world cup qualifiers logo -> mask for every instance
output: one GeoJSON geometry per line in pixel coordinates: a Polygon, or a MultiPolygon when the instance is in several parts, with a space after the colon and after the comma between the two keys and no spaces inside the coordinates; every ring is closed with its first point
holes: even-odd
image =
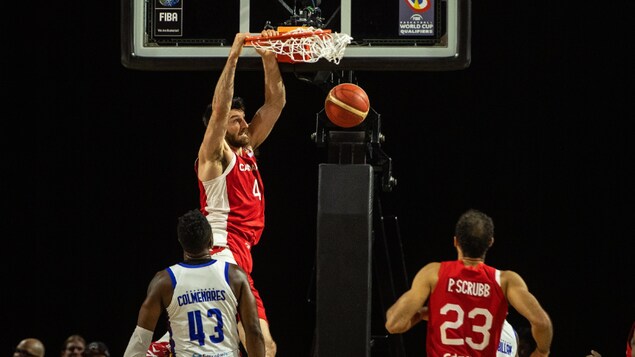
{"type": "Polygon", "coordinates": [[[413,11],[418,12],[424,12],[429,10],[432,4],[432,0],[404,0],[413,11]]]}

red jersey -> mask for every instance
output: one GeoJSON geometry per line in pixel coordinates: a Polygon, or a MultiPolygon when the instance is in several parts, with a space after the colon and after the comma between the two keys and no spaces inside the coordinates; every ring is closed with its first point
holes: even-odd
{"type": "Polygon", "coordinates": [[[428,357],[445,357],[449,356],[458,357],[496,357],[502,327],[508,311],[507,301],[500,286],[500,271],[483,263],[472,267],[466,266],[461,260],[442,262],[439,271],[437,284],[429,299],[429,319],[427,325],[427,333],[426,346],[428,357]]]}
{"type": "MultiPolygon", "coordinates": [[[[220,176],[208,181],[203,182],[199,181],[201,211],[207,218],[210,223],[213,232],[214,246],[228,247],[235,255],[239,254],[245,258],[244,264],[239,256],[235,261],[249,274],[252,268],[250,253],[250,248],[258,243],[264,228],[265,218],[265,203],[263,185],[253,151],[243,148],[240,155],[235,152],[230,163],[220,176]]],[[[195,170],[198,171],[198,159],[195,164],[195,170]]]]}

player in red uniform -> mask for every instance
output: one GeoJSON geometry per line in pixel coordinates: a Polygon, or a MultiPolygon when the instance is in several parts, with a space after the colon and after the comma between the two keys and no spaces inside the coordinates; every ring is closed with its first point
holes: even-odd
{"type": "MultiPolygon", "coordinates": [[[[251,276],[253,263],[250,249],[259,242],[264,226],[264,190],[254,152],[267,138],[286,104],[285,88],[279,68],[275,53],[256,49],[262,58],[265,90],[264,102],[248,124],[245,118],[245,106],[242,99],[234,96],[234,79],[238,60],[243,48],[245,39],[250,33],[238,33],[235,37],[225,66],[217,82],[212,100],[202,117],[206,128],[195,165],[200,191],[200,210],[206,216],[212,227],[214,238],[214,246],[210,251],[212,258],[237,264],[246,272],[251,289],[256,300],[262,333],[264,337],[267,357],[275,356],[277,347],[271,335],[264,305],[251,276]]],[[[163,337],[151,344],[146,357],[170,357],[168,332],[163,337]]],[[[270,29],[262,30],[261,36],[277,36],[278,32],[270,29]]],[[[243,325],[239,323],[240,341],[246,346],[243,325]]]]}
{"type": "Polygon", "coordinates": [[[532,327],[532,333],[537,345],[531,356],[535,357],[548,356],[553,334],[553,328],[549,317],[537,300],[529,291],[523,279],[514,271],[501,271],[484,264],[485,254],[494,241],[494,224],[490,217],[476,210],[469,210],[460,217],[455,228],[454,244],[459,258],[455,261],[435,262],[427,264],[416,274],[411,288],[400,297],[386,312],[386,329],[391,333],[403,333],[422,320],[423,307],[427,302],[429,317],[427,328],[426,348],[428,357],[468,356],[475,357],[496,355],[502,328],[508,309],[508,302],[523,316],[529,321],[532,327]]]}
{"type": "MultiPolygon", "coordinates": [[[[214,259],[235,262],[247,273],[251,288],[257,301],[258,311],[268,357],[276,356],[276,345],[271,335],[264,306],[251,277],[253,263],[250,249],[259,242],[265,223],[264,211],[265,207],[264,190],[254,151],[265,141],[279,118],[286,103],[285,89],[275,53],[266,51],[257,50],[263,61],[265,94],[263,104],[248,123],[245,118],[245,107],[241,98],[234,97],[234,78],[238,60],[243,48],[246,33],[238,33],[235,38],[225,66],[216,85],[212,101],[204,115],[204,122],[207,127],[201,144],[195,166],[199,182],[201,211],[205,214],[212,227],[215,243],[211,252],[214,259]]],[[[274,30],[263,30],[261,36],[274,36],[279,34],[274,30]]],[[[241,339],[244,343],[244,331],[239,324],[241,339]]]]}

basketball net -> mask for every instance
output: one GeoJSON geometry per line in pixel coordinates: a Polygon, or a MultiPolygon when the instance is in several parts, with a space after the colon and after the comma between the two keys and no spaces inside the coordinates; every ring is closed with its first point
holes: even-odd
{"type": "Polygon", "coordinates": [[[343,56],[347,45],[351,43],[352,37],[346,34],[338,33],[333,33],[329,30],[317,29],[310,27],[297,27],[278,36],[274,36],[266,38],[258,36],[247,38],[245,44],[259,49],[273,52],[277,54],[278,62],[294,63],[298,62],[313,63],[323,58],[338,65],[343,56]]]}

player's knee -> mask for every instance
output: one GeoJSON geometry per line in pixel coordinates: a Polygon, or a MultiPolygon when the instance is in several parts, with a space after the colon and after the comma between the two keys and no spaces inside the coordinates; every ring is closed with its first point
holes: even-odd
{"type": "Polygon", "coordinates": [[[274,357],[276,354],[277,350],[277,346],[274,340],[270,338],[265,339],[266,356],[269,357],[274,357]]]}

